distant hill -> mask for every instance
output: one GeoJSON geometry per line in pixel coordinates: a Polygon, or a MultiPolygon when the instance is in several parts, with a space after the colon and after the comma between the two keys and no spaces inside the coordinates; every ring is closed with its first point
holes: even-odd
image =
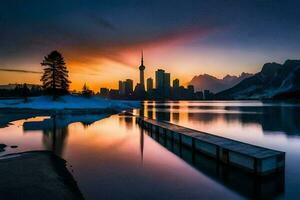
{"type": "Polygon", "coordinates": [[[222,99],[255,99],[274,98],[278,98],[282,99],[287,98],[299,98],[300,88],[300,60],[285,60],[284,64],[272,63],[268,63],[264,64],[261,71],[254,75],[250,77],[245,79],[233,87],[217,94],[216,97],[222,99]]]}
{"type": "Polygon", "coordinates": [[[198,76],[194,76],[192,80],[188,83],[191,85],[193,85],[196,91],[202,91],[207,89],[214,93],[216,93],[224,90],[230,88],[246,78],[247,78],[253,75],[248,73],[247,73],[243,73],[239,76],[235,76],[227,75],[222,79],[219,79],[213,76],[207,74],[203,74],[198,76]]]}

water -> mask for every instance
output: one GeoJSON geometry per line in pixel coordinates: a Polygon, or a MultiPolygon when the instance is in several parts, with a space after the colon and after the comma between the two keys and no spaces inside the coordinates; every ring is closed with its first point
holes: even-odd
{"type": "MultiPolygon", "coordinates": [[[[17,149],[9,148],[0,155],[11,153],[33,150],[47,149],[53,151],[67,160],[69,169],[78,183],[79,187],[86,199],[198,199],[203,198],[234,199],[260,197],[269,197],[283,199],[293,199],[300,195],[300,170],[298,170],[300,163],[300,104],[292,103],[276,103],[252,101],[244,102],[217,101],[213,102],[202,102],[175,101],[171,102],[144,102],[144,108],[140,110],[134,110],[135,113],[140,113],[146,116],[167,121],[185,126],[238,140],[279,150],[286,152],[286,166],[284,174],[273,176],[265,180],[257,179],[247,174],[221,166],[208,158],[198,155],[196,162],[192,162],[188,151],[179,154],[148,136],[147,132],[141,129],[135,122],[135,117],[115,115],[100,120],[103,116],[57,116],[55,121],[47,116],[32,117],[28,119],[22,117],[15,117],[16,121],[7,127],[0,128],[0,142],[9,145],[18,145],[17,149]]],[[[0,118],[15,118],[8,115],[0,114],[0,118]]]]}

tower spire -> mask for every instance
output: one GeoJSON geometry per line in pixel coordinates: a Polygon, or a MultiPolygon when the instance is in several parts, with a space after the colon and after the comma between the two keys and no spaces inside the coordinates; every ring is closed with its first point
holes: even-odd
{"type": "Polygon", "coordinates": [[[141,51],[141,65],[143,65],[143,48],[141,51]]]}
{"type": "Polygon", "coordinates": [[[143,91],[145,90],[144,81],[144,73],[145,67],[143,63],[144,59],[143,61],[143,50],[141,50],[141,65],[139,66],[140,74],[140,85],[143,91]]]}

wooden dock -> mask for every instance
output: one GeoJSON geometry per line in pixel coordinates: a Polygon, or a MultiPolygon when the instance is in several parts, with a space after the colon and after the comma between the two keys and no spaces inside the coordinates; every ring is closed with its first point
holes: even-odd
{"type": "Polygon", "coordinates": [[[193,151],[201,153],[211,157],[225,164],[238,167],[254,173],[255,174],[261,176],[284,170],[285,162],[285,152],[265,148],[218,136],[177,125],[168,122],[155,120],[144,117],[137,116],[136,119],[138,124],[143,128],[149,131],[151,135],[156,134],[160,137],[177,143],[191,149],[193,151]]]}

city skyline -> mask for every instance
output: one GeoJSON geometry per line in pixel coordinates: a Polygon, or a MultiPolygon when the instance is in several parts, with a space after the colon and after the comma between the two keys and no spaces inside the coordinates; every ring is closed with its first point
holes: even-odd
{"type": "Polygon", "coordinates": [[[144,55],[142,50],[141,53],[141,62],[138,68],[139,72],[139,79],[134,86],[134,80],[128,78],[124,80],[118,80],[118,89],[103,87],[100,88],[98,95],[105,98],[118,99],[158,100],[210,100],[214,98],[214,94],[208,89],[200,90],[195,90],[194,86],[190,84],[186,87],[180,84],[180,79],[176,78],[171,79],[171,74],[163,69],[156,69],[154,78],[151,77],[145,77],[144,73],[148,69],[144,64],[144,55]],[[147,78],[146,81],[145,83],[145,78],[147,78]]]}
{"type": "MultiPolygon", "coordinates": [[[[171,77],[171,73],[166,72],[162,67],[156,69],[152,75],[147,74],[148,76],[145,77],[145,72],[147,72],[146,68],[144,65],[144,52],[145,51],[141,50],[140,66],[135,69],[139,74],[139,79],[135,80],[128,77],[125,78],[125,81],[119,80],[119,83],[115,79],[114,81],[116,86],[114,87],[106,87],[94,88],[90,88],[90,85],[86,82],[79,88],[78,89],[72,88],[72,90],[77,91],[81,91],[82,87],[86,86],[93,90],[96,94],[97,93],[102,89],[100,88],[107,88],[109,89],[122,91],[121,86],[124,90],[128,90],[129,89],[125,89],[124,85],[121,85],[129,81],[132,89],[129,90],[132,92],[134,91],[134,86],[137,86],[142,85],[142,90],[147,91],[148,91],[148,82],[150,78],[152,86],[151,89],[157,89],[163,87],[164,83],[160,82],[161,83],[158,83],[158,79],[157,77],[163,75],[161,76],[167,75],[168,79],[168,84],[167,82],[168,87],[173,87],[174,83],[174,82],[178,81],[178,87],[182,86],[186,87],[190,86],[186,83],[183,83],[181,81],[179,85],[179,80],[175,75],[172,79],[171,77]],[[155,79],[151,77],[154,75],[155,79]]],[[[9,85],[19,85],[24,83],[22,82],[10,82],[6,84],[9,85]]],[[[37,72],[22,72],[25,73],[34,73],[40,75],[42,72],[41,73],[37,72]]],[[[30,83],[31,82],[25,84],[41,85],[42,84],[30,83]]],[[[153,69],[154,67],[149,66],[151,67],[147,67],[148,70],[148,68],[153,69]]],[[[164,78],[160,77],[161,81],[164,78]]]]}
{"type": "MultiPolygon", "coordinates": [[[[178,87],[180,87],[179,80],[180,79],[174,78],[173,82],[170,77],[171,77],[171,74],[166,72],[162,69],[157,69],[155,72],[155,79],[152,78],[152,76],[146,77],[146,82],[145,79],[145,74],[146,66],[144,66],[144,58],[143,49],[141,52],[141,63],[139,67],[138,66],[139,74],[139,79],[136,83],[134,88],[134,82],[133,80],[128,78],[124,81],[120,80],[119,81],[118,89],[121,94],[126,93],[131,93],[135,90],[139,89],[143,91],[149,92],[151,90],[156,89],[160,89],[162,90],[166,88],[164,87],[174,87],[174,80],[178,80],[178,87]],[[167,80],[165,80],[165,77],[167,77],[167,80]],[[153,79],[154,80],[156,81],[154,83],[153,79]],[[171,82],[173,83],[171,86],[171,82]]],[[[113,88],[108,88],[111,89],[115,89],[113,88]]]]}
{"type": "Polygon", "coordinates": [[[70,88],[80,90],[85,82],[94,90],[103,87],[117,88],[118,84],[113,80],[119,80],[124,77],[128,77],[134,80],[138,79],[139,73],[135,68],[139,63],[139,53],[142,48],[147,55],[146,63],[149,67],[144,76],[149,76],[155,73],[156,68],[162,68],[178,77],[184,85],[191,80],[193,76],[205,73],[221,78],[227,74],[238,75],[242,72],[257,73],[262,64],[271,61],[283,63],[285,59],[297,59],[300,52],[299,38],[300,32],[298,24],[300,2],[296,1],[196,1],[177,1],[171,8],[168,2],[154,0],[146,2],[134,1],[98,1],[92,0],[87,3],[81,0],[72,1],[1,1],[0,6],[1,43],[0,56],[0,84],[6,84],[10,82],[18,82],[39,83],[39,74],[42,70],[40,63],[46,53],[56,49],[64,54],[70,73],[70,77],[73,81],[70,88]]]}

